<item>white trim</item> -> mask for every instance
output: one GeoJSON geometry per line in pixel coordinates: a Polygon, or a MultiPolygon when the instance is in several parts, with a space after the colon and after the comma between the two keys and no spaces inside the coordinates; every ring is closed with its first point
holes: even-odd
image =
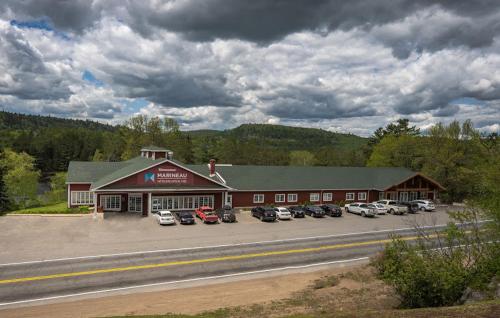
{"type": "Polygon", "coordinates": [[[286,202],[286,194],[284,193],[277,193],[276,195],[275,193],[275,198],[274,202],[278,203],[282,203],[286,202]],[[283,198],[283,200],[278,201],[277,196],[282,196],[283,198]]]}
{"type": "Polygon", "coordinates": [[[148,194],[148,212],[147,210],[148,215],[152,213],[152,194],[150,191],[148,194]]]}
{"type": "Polygon", "coordinates": [[[74,191],[70,191],[70,205],[75,206],[87,206],[95,204],[93,200],[93,193],[92,191],[84,190],[78,190],[74,191]],[[81,202],[83,201],[78,199],[81,199],[78,194],[80,194],[83,193],[88,194],[88,196],[85,195],[88,200],[87,202],[81,202]]]}
{"type": "Polygon", "coordinates": [[[101,195],[100,198],[100,205],[103,209],[103,211],[121,211],[122,204],[121,203],[122,199],[122,195],[120,194],[111,194],[107,195],[101,195]],[[107,198],[111,198],[109,197],[119,197],[119,201],[118,199],[119,206],[116,208],[108,208],[105,206],[105,202],[107,198]]]}
{"type": "Polygon", "coordinates": [[[67,208],[69,209],[71,207],[70,202],[71,198],[70,193],[70,186],[71,185],[67,184],[67,208]]]}
{"type": "Polygon", "coordinates": [[[323,192],[322,197],[322,201],[329,202],[333,201],[333,193],[331,192],[323,192]],[[325,198],[325,195],[329,195],[329,198],[325,198]]]}
{"type": "Polygon", "coordinates": [[[129,193],[128,196],[128,203],[127,207],[128,212],[141,213],[143,212],[143,197],[142,193],[129,193]],[[140,210],[135,209],[134,211],[131,211],[131,198],[140,198],[140,210]]]}
{"type": "Polygon", "coordinates": [[[373,190],[378,191],[383,191],[383,190],[372,188],[368,189],[368,188],[355,189],[351,188],[346,188],[348,189],[279,189],[263,190],[259,189],[253,190],[247,190],[233,189],[230,191],[237,192],[302,192],[321,191],[369,191],[373,190]]]}
{"type": "Polygon", "coordinates": [[[218,178],[225,184],[226,184],[226,180],[216,171],[215,173],[218,178]]]}
{"type": "Polygon", "coordinates": [[[256,204],[263,203],[265,202],[265,195],[261,193],[257,193],[253,194],[253,203],[258,203],[256,204]],[[261,200],[257,201],[255,200],[256,196],[262,196],[262,200],[260,201],[261,200]]]}
{"type": "Polygon", "coordinates": [[[345,200],[348,201],[354,201],[355,199],[355,192],[348,192],[347,191],[345,200]],[[347,196],[352,195],[352,199],[347,198],[349,197],[347,196]]]}
{"type": "Polygon", "coordinates": [[[155,167],[162,164],[166,163],[170,163],[178,167],[197,175],[204,178],[205,179],[222,186],[228,189],[233,189],[229,187],[210,178],[196,172],[190,169],[176,163],[166,158],[165,159],[159,162],[155,162],[151,165],[143,169],[134,171],[134,172],[122,177],[113,180],[107,183],[96,188],[92,188],[92,184],[90,191],[94,191],[111,184],[121,180],[142,172],[155,167]]]}
{"type": "Polygon", "coordinates": [[[183,192],[204,191],[223,191],[221,192],[227,191],[227,189],[215,188],[217,189],[211,188],[200,188],[192,189],[188,188],[184,189],[174,189],[164,188],[160,189],[150,188],[125,188],[121,189],[103,189],[95,191],[97,192],[114,192],[118,193],[129,192],[183,192]]]}
{"type": "Polygon", "coordinates": [[[363,201],[367,200],[367,192],[358,192],[357,195],[358,201],[363,201]],[[360,195],[361,195],[364,194],[364,198],[361,198],[360,195]]]}
{"type": "Polygon", "coordinates": [[[287,193],[287,202],[293,203],[294,202],[298,202],[298,194],[296,193],[287,193]],[[295,197],[295,199],[294,200],[290,200],[290,195],[296,196],[295,197]]]}
{"type": "Polygon", "coordinates": [[[319,202],[321,199],[320,193],[316,192],[313,192],[309,194],[309,201],[312,202],[319,202]],[[314,195],[316,196],[317,194],[317,199],[313,200],[312,196],[314,195]]]}

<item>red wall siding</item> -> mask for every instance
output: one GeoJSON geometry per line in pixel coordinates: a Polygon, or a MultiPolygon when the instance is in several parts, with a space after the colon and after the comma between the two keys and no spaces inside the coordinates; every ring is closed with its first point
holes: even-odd
{"type": "Polygon", "coordinates": [[[69,184],[69,191],[89,191],[91,185],[90,183],[88,184],[69,184]]]}
{"type": "MultiPolygon", "coordinates": [[[[320,201],[316,202],[312,202],[315,204],[332,203],[346,200],[346,193],[351,192],[355,193],[355,197],[354,201],[358,201],[357,196],[359,192],[367,192],[367,199],[371,200],[374,194],[370,193],[370,197],[368,197],[368,190],[359,191],[361,190],[313,190],[309,191],[267,191],[257,192],[232,192],[233,207],[249,207],[259,205],[267,205],[271,204],[280,205],[294,205],[301,204],[310,200],[310,193],[320,193],[320,201]],[[285,194],[285,198],[287,201],[287,193],[296,193],[298,196],[298,202],[289,202],[275,203],[275,194],[285,194]],[[253,194],[264,194],[264,203],[258,204],[253,203],[253,194]],[[323,193],[333,193],[333,201],[323,201],[323,193]]],[[[367,203],[367,200],[362,201],[367,203]]]]}
{"type": "Polygon", "coordinates": [[[115,187],[138,186],[143,186],[147,188],[153,188],[157,185],[165,186],[165,184],[172,185],[173,188],[177,185],[187,186],[191,185],[195,186],[220,187],[220,186],[209,180],[198,175],[192,173],[184,169],[168,163],[166,163],[133,175],[102,188],[105,189],[111,189],[115,187]],[[158,174],[162,173],[162,169],[173,170],[170,172],[187,174],[185,178],[164,180],[169,182],[167,183],[162,183],[158,178],[158,174]],[[152,173],[156,176],[154,181],[145,181],[145,174],[152,173]]]}

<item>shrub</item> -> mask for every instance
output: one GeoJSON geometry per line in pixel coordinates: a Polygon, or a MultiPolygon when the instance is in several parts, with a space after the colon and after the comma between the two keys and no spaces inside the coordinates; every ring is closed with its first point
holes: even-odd
{"type": "Polygon", "coordinates": [[[84,213],[88,213],[89,211],[89,206],[83,205],[85,206],[79,206],[78,208],[79,212],[84,213]]]}

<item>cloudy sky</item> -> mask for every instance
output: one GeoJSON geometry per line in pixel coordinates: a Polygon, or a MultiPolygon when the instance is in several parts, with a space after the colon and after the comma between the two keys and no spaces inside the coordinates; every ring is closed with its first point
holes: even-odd
{"type": "Polygon", "coordinates": [[[423,130],[437,122],[472,119],[476,127],[486,132],[500,130],[500,4],[498,0],[444,0],[440,1],[422,0],[275,0],[174,0],[170,1],[122,0],[5,0],[0,3],[0,107],[10,111],[97,120],[117,124],[136,113],[176,118],[185,130],[205,128],[220,129],[231,128],[243,123],[277,123],[369,135],[378,127],[403,116],[423,130]]]}

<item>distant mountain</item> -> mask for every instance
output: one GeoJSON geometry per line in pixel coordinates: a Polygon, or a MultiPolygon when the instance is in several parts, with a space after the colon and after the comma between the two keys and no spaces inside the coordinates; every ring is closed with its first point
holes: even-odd
{"type": "Polygon", "coordinates": [[[42,128],[83,128],[100,131],[116,131],[118,127],[89,120],[79,120],[55,117],[49,116],[33,115],[13,113],[4,111],[0,111],[0,130],[34,130],[42,128]]]}
{"type": "Polygon", "coordinates": [[[367,144],[368,139],[351,134],[347,134],[332,132],[321,129],[286,126],[282,125],[258,124],[244,124],[238,127],[224,131],[210,130],[187,131],[186,133],[194,138],[211,138],[215,137],[224,138],[235,138],[242,141],[252,141],[261,145],[280,149],[295,150],[313,150],[323,147],[332,147],[337,149],[350,150],[358,149],[367,144]]]}

